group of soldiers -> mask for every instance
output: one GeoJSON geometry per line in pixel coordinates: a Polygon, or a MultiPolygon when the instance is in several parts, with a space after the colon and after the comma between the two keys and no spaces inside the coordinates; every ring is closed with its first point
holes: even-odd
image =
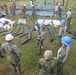
{"type": "MultiPolygon", "coordinates": [[[[10,14],[12,16],[16,15],[15,14],[16,6],[16,2],[14,0],[10,0],[9,4],[9,6],[5,0],[3,4],[3,5],[0,6],[0,8],[4,10],[6,15],[8,16],[10,14]]],[[[26,14],[25,14],[27,10],[25,3],[22,3],[20,7],[20,12],[21,10],[20,17],[21,18],[26,19],[26,14]]],[[[35,20],[36,18],[36,9],[34,4],[33,3],[31,4],[32,10],[32,15],[35,20]]]]}
{"type": "MultiPolygon", "coordinates": [[[[55,74],[58,75],[62,75],[63,73],[63,68],[67,58],[69,50],[70,50],[70,47],[72,43],[72,39],[68,36],[65,36],[66,32],[66,21],[64,20],[63,19],[60,23],[61,26],[59,32],[58,37],[60,38],[61,42],[60,48],[58,49],[57,56],[53,58],[52,55],[53,57],[53,52],[50,50],[46,50],[44,53],[43,58],[40,59],[38,63],[38,67],[41,69],[39,73],[39,75],[51,75],[55,74]]],[[[22,56],[22,52],[21,51],[13,42],[14,36],[11,34],[7,34],[5,37],[6,42],[2,44],[1,43],[0,51],[6,53],[7,55],[7,59],[11,65],[13,70],[15,73],[18,72],[18,75],[21,75],[23,73],[23,69],[21,68],[20,57],[22,56]]],[[[45,36],[45,32],[43,31],[44,27],[45,26],[41,24],[39,27],[38,41],[41,41],[42,42],[41,46],[42,45],[41,49],[42,48],[43,50],[43,42],[45,36]]]]}
{"type": "Polygon", "coordinates": [[[53,18],[56,13],[56,17],[57,19],[62,17],[62,4],[60,3],[56,3],[55,5],[54,12],[52,18],[53,18]]]}
{"type": "MultiPolygon", "coordinates": [[[[40,69],[39,75],[54,75],[54,74],[58,75],[62,75],[63,73],[63,68],[67,58],[69,50],[70,50],[70,45],[71,47],[72,42],[71,38],[68,36],[66,36],[66,32],[67,28],[66,22],[65,20],[61,20],[60,22],[60,26],[59,33],[57,35],[59,43],[59,48],[57,52],[57,56],[53,58],[53,56],[52,58],[53,54],[52,50],[46,50],[44,53],[43,58],[40,59],[38,63],[38,66],[40,69]]],[[[2,44],[1,43],[0,52],[1,50],[0,55],[3,57],[1,53],[2,52],[6,53],[7,55],[7,59],[11,65],[13,70],[15,73],[18,72],[18,75],[21,75],[23,71],[22,67],[21,66],[20,57],[22,56],[22,52],[21,51],[13,42],[14,36],[11,34],[7,34],[5,37],[6,42],[2,44]]],[[[44,42],[43,42],[45,38],[45,34],[46,36],[44,29],[44,24],[40,24],[38,29],[37,32],[37,42],[38,46],[40,41],[41,43],[41,49],[44,49],[44,42]]],[[[22,13],[21,11],[21,18],[26,18],[25,13],[27,9],[26,10],[26,6],[27,5],[23,4],[21,6],[22,13]]],[[[10,13],[13,15],[15,15],[15,12],[16,6],[13,5],[13,3],[10,3],[10,13]]],[[[67,15],[67,21],[70,25],[71,17],[71,10],[73,9],[69,8],[69,12],[68,10],[66,17],[67,15]]],[[[7,11],[8,13],[6,2],[4,2],[4,8],[6,12],[6,14],[8,14],[7,11]]],[[[59,3],[58,6],[59,6],[59,10],[57,11],[61,11],[62,9],[61,3],[59,3]]],[[[59,18],[61,18],[61,12],[58,13],[60,14],[59,18]]],[[[32,5],[33,9],[35,9],[34,7],[36,6],[32,5]]],[[[33,14],[35,11],[37,10],[33,11],[33,14]]],[[[36,18],[35,16],[32,17],[36,18]]]]}
{"type": "MultiPolygon", "coordinates": [[[[58,19],[61,19],[62,17],[62,9],[63,11],[62,4],[60,3],[56,3],[54,10],[54,12],[52,16],[52,18],[56,15],[57,20],[58,19]]],[[[72,16],[72,8],[69,8],[67,12],[66,13],[66,18],[68,29],[70,29],[71,22],[72,16]]]]}
{"type": "Polygon", "coordinates": [[[68,53],[70,49],[71,43],[72,42],[70,37],[68,36],[64,36],[66,37],[62,37],[61,42],[62,42],[61,46],[58,51],[57,54],[57,56],[53,58],[53,56],[52,58],[53,54],[51,50],[46,50],[44,53],[43,58],[40,59],[38,65],[39,63],[39,68],[41,69],[39,75],[55,75],[53,74],[60,75],[64,75],[63,72],[63,68],[67,58],[68,53]]]}
{"type": "MultiPolygon", "coordinates": [[[[70,47],[72,43],[72,39],[68,36],[66,36],[66,29],[67,31],[66,21],[65,20],[61,20],[60,25],[59,34],[58,32],[57,36],[59,40],[58,39],[59,44],[59,48],[57,52],[57,56],[53,58],[52,55],[53,57],[53,52],[50,50],[46,50],[44,53],[43,58],[40,59],[38,63],[40,70],[40,71],[39,75],[55,75],[53,74],[60,75],[64,75],[63,72],[63,68],[67,58],[70,48],[70,47]]],[[[43,46],[44,36],[45,38],[44,34],[45,36],[44,29],[43,31],[44,27],[41,23],[40,25],[40,29],[39,27],[40,33],[40,35],[38,35],[38,41],[42,41],[42,44],[41,45],[43,46]]],[[[41,48],[43,49],[43,47],[41,48]]]]}
{"type": "Polygon", "coordinates": [[[4,1],[3,7],[6,15],[8,15],[10,11],[10,15],[15,15],[16,4],[14,0],[12,1],[10,1],[8,6],[7,3],[4,1]]]}

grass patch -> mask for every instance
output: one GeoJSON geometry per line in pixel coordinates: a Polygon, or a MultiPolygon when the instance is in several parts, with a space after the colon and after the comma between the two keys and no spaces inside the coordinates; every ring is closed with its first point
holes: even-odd
{"type": "MultiPolygon", "coordinates": [[[[21,42],[26,39],[26,36],[25,36],[21,38],[18,37],[20,36],[15,37],[14,41],[17,46],[21,49],[23,56],[22,54],[21,60],[22,66],[25,70],[25,71],[24,75],[26,74],[27,75],[38,75],[39,71],[38,66],[38,62],[41,57],[43,57],[43,52],[40,56],[36,53],[38,52],[38,47],[36,43],[36,38],[35,31],[33,31],[31,35],[31,40],[29,41],[23,45],[21,45],[21,42]]],[[[65,64],[64,71],[64,75],[75,75],[76,73],[76,65],[75,67],[76,63],[75,64],[76,60],[76,40],[73,39],[72,42],[73,40],[72,44],[71,49],[68,56],[67,60],[65,64]]],[[[47,49],[49,49],[53,51],[53,56],[56,56],[57,52],[57,46],[56,46],[58,41],[57,39],[52,42],[53,43],[49,42],[49,41],[47,29],[49,27],[45,27],[45,30],[47,34],[47,36],[44,42],[44,51],[47,49]]],[[[2,59],[0,59],[0,73],[1,75],[1,71],[2,67],[4,69],[10,68],[6,58],[6,53],[5,55],[4,53],[5,57],[2,59]]],[[[70,7],[75,8],[76,4],[76,0],[69,0],[69,6],[67,7],[70,7]]],[[[74,30],[76,30],[76,19],[74,18],[73,17],[72,22],[71,29],[74,30]]],[[[28,0],[16,0],[17,5],[21,5],[22,1],[23,2],[28,5],[30,0],[26,1],[28,0]]],[[[10,17],[9,15],[9,19],[14,20],[15,20],[17,23],[20,16],[18,15],[13,16],[15,17],[10,17]]],[[[5,36],[1,36],[2,33],[0,33],[0,43],[6,42],[5,41],[5,36]]],[[[27,17],[28,19],[27,24],[34,26],[34,25],[30,19],[31,18],[27,17]]],[[[45,18],[43,19],[47,18],[45,19],[50,19],[50,17],[38,17],[37,15],[37,18],[41,18],[41,19],[45,18]]],[[[71,10],[75,13],[76,13],[75,9],[71,10]]],[[[9,74],[5,73],[5,75],[11,75],[9,72],[9,74]]],[[[72,37],[71,35],[67,33],[67,36],[68,34],[71,38],[72,37]]],[[[57,27],[56,30],[58,30],[57,27]]],[[[59,1],[61,0],[56,0],[59,1]]],[[[62,18],[65,19],[67,18],[62,18]]],[[[2,74],[4,75],[3,72],[2,74]]],[[[4,0],[0,0],[2,1],[4,0]]],[[[40,1],[42,0],[38,0],[40,1]]],[[[12,75],[14,75],[13,73],[12,75]]],[[[56,36],[56,33],[55,34],[56,36]]]]}

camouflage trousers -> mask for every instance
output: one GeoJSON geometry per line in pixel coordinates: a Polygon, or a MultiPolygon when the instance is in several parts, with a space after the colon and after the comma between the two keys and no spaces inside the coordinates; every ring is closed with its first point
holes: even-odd
{"type": "Polygon", "coordinates": [[[71,18],[67,18],[67,28],[70,29],[71,27],[70,28],[71,18]]]}
{"type": "Polygon", "coordinates": [[[5,14],[8,15],[8,9],[5,9],[5,14]]]}
{"type": "Polygon", "coordinates": [[[20,16],[20,18],[21,18],[25,19],[26,17],[25,12],[22,12],[20,16]]]}
{"type": "Polygon", "coordinates": [[[61,46],[61,37],[58,37],[58,46],[57,44],[58,48],[58,50],[61,46]]]}
{"type": "Polygon", "coordinates": [[[15,74],[17,71],[18,75],[21,75],[22,72],[21,67],[21,63],[20,62],[17,64],[13,64],[11,61],[10,65],[11,64],[12,69],[14,72],[15,74]]]}
{"type": "Polygon", "coordinates": [[[54,11],[53,16],[52,14],[52,19],[56,13],[56,18],[58,18],[58,11],[54,11]]]}
{"type": "Polygon", "coordinates": [[[38,40],[37,39],[38,50],[38,54],[41,54],[41,52],[43,48],[42,49],[43,45],[43,39],[42,41],[38,40]]]}
{"type": "Polygon", "coordinates": [[[63,12],[59,11],[58,12],[58,18],[62,18],[62,14],[61,13],[63,12]]]}
{"type": "Polygon", "coordinates": [[[32,15],[35,20],[36,18],[36,12],[32,12],[32,15]]]}
{"type": "Polygon", "coordinates": [[[62,75],[63,74],[63,70],[64,64],[65,63],[59,62],[58,61],[56,71],[56,75],[62,75]]]}

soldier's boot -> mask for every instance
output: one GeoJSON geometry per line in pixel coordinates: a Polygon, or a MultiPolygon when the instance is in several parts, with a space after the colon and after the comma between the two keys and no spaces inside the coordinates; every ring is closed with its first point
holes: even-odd
{"type": "Polygon", "coordinates": [[[19,62],[18,67],[18,75],[21,75],[24,71],[25,70],[21,68],[21,64],[19,62]]]}
{"type": "Polygon", "coordinates": [[[15,74],[17,71],[16,67],[13,63],[11,66],[12,66],[12,69],[15,74]]]}
{"type": "Polygon", "coordinates": [[[3,58],[4,57],[0,51],[0,57],[3,58]]]}

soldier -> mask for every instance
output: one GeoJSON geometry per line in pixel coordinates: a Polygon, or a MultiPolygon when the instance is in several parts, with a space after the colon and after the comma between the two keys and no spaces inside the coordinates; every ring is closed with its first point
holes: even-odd
{"type": "Polygon", "coordinates": [[[30,0],[32,6],[34,4],[34,0],[30,0]]]}
{"type": "Polygon", "coordinates": [[[8,8],[6,2],[4,0],[4,6],[5,14],[8,15],[8,8]]]}
{"type": "Polygon", "coordinates": [[[14,7],[13,9],[13,13],[15,16],[16,4],[14,0],[13,1],[12,3],[14,7]]]}
{"type": "Polygon", "coordinates": [[[71,13],[72,8],[69,8],[69,10],[66,14],[67,20],[67,24],[69,30],[70,28],[71,21],[72,17],[72,11],[71,13]]]}
{"type": "Polygon", "coordinates": [[[20,17],[24,19],[26,18],[26,14],[25,13],[27,9],[26,10],[26,6],[27,5],[23,4],[21,6],[21,16],[20,17]]]}
{"type": "Polygon", "coordinates": [[[4,8],[0,3],[0,10],[4,10],[4,8]]]}
{"type": "Polygon", "coordinates": [[[66,21],[65,20],[61,20],[60,25],[61,26],[59,30],[58,37],[59,42],[58,40],[59,44],[58,42],[59,48],[61,45],[61,38],[66,35],[67,26],[66,25],[66,21]]]}
{"type": "Polygon", "coordinates": [[[10,2],[9,6],[10,14],[11,15],[13,16],[14,15],[14,11],[13,8],[14,10],[14,5],[10,2]]]}
{"type": "Polygon", "coordinates": [[[59,30],[58,36],[61,37],[65,36],[67,28],[66,23],[66,21],[65,20],[61,20],[60,25],[61,26],[59,30]]]}
{"type": "Polygon", "coordinates": [[[44,4],[46,7],[46,0],[44,0],[44,4]]]}
{"type": "Polygon", "coordinates": [[[36,18],[36,10],[35,5],[32,5],[32,15],[35,20],[36,18]]]}
{"type": "MultiPolygon", "coordinates": [[[[0,57],[3,58],[4,56],[3,57],[1,50],[0,52],[0,57]]],[[[1,48],[1,43],[0,46],[1,48]]]]}
{"type": "Polygon", "coordinates": [[[58,4],[56,2],[55,6],[54,11],[52,18],[53,18],[56,13],[56,18],[58,18],[58,4]]]}
{"type": "Polygon", "coordinates": [[[53,68],[55,67],[55,63],[52,59],[52,51],[50,50],[46,50],[44,53],[44,58],[41,58],[38,63],[39,68],[41,69],[39,75],[53,75],[53,68]]]}
{"type": "Polygon", "coordinates": [[[1,45],[0,51],[5,52],[7,55],[7,59],[12,67],[12,70],[13,68],[14,72],[18,72],[18,75],[21,75],[22,71],[21,67],[20,58],[22,55],[22,54],[19,48],[12,42],[14,38],[11,34],[7,34],[5,38],[6,42],[1,45]]]}
{"type": "Polygon", "coordinates": [[[52,0],[53,4],[55,4],[55,0],[52,0]]]}
{"type": "Polygon", "coordinates": [[[54,59],[57,63],[57,66],[56,75],[62,75],[63,71],[63,68],[67,58],[69,50],[70,50],[70,45],[71,47],[72,42],[71,38],[68,36],[64,36],[63,38],[62,36],[61,42],[62,44],[57,53],[57,57],[54,57],[54,59]]]}
{"type": "Polygon", "coordinates": [[[32,7],[33,3],[32,0],[30,0],[30,4],[32,7]]]}
{"type": "Polygon", "coordinates": [[[45,37],[45,33],[44,29],[42,25],[40,25],[39,30],[38,28],[36,35],[37,33],[37,44],[39,47],[38,54],[41,54],[41,49],[45,48],[44,47],[43,44],[45,37]]]}
{"type": "Polygon", "coordinates": [[[61,18],[62,16],[62,4],[60,2],[58,5],[58,18],[61,18]]]}
{"type": "Polygon", "coordinates": [[[64,7],[65,0],[62,0],[62,4],[64,7]]]}
{"type": "Polygon", "coordinates": [[[67,10],[68,2],[68,0],[65,0],[64,6],[65,8],[65,12],[67,10]]]}

